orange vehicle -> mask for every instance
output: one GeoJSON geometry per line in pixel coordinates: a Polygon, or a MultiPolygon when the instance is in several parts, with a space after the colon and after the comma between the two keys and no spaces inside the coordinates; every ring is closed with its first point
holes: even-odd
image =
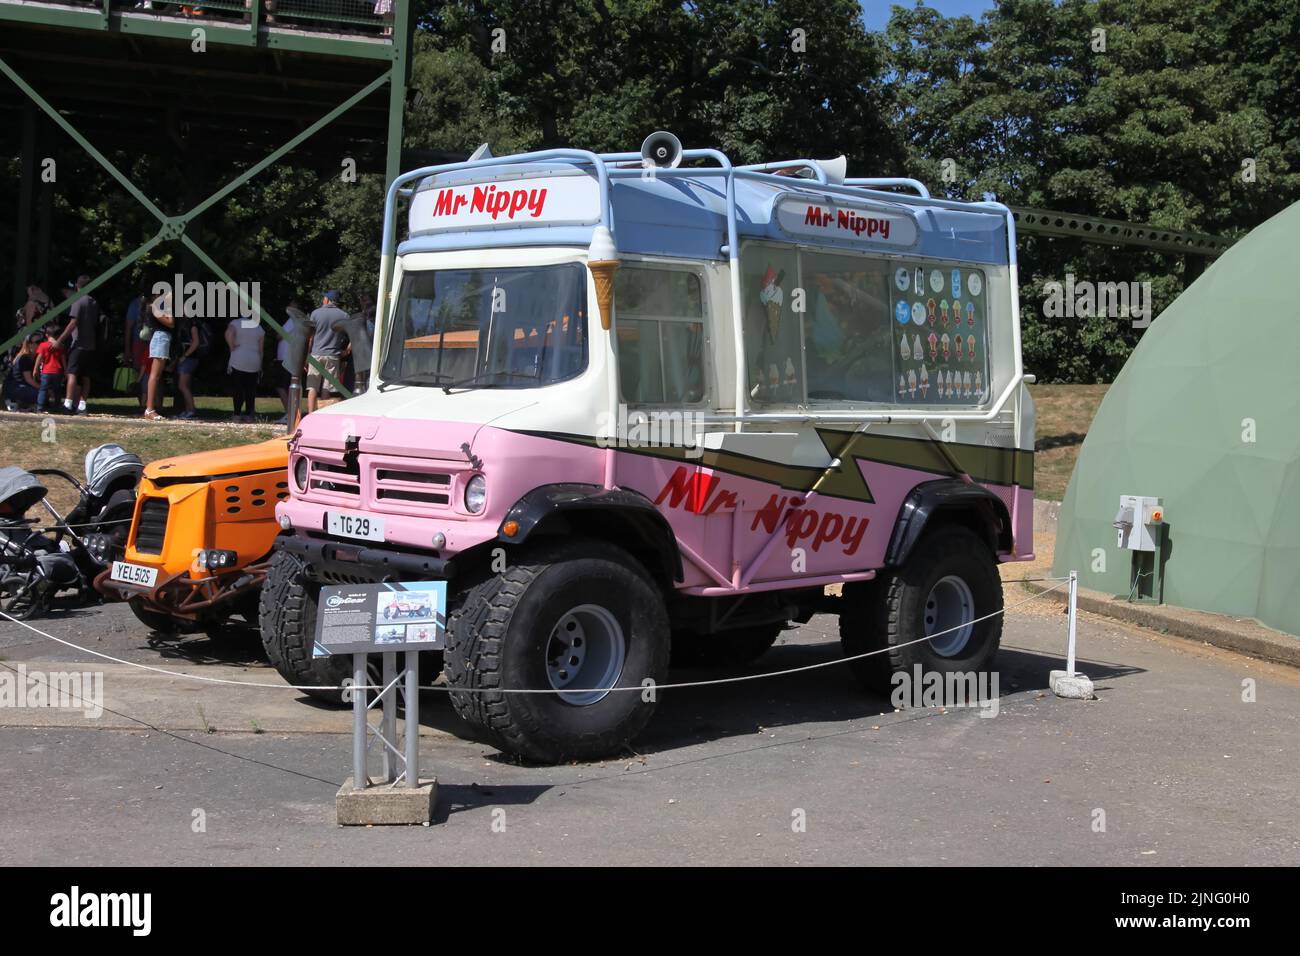
{"type": "Polygon", "coordinates": [[[226,622],[235,614],[256,627],[258,600],[278,526],[274,506],[288,496],[287,437],[280,437],[259,443],[180,456],[149,463],[144,469],[128,538],[122,552],[111,554],[108,568],[96,577],[95,588],[113,600],[126,600],[138,618],[153,630],[222,633],[226,622]]]}

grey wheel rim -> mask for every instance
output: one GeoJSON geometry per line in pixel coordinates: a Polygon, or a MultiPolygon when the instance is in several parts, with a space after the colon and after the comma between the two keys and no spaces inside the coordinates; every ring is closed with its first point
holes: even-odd
{"type": "Polygon", "coordinates": [[[930,645],[936,654],[943,657],[952,657],[961,653],[966,647],[974,631],[975,603],[969,585],[959,576],[949,574],[935,583],[926,599],[923,611],[925,636],[937,635],[932,638],[930,645]]]}
{"type": "Polygon", "coordinates": [[[560,617],[550,635],[546,647],[546,668],[551,687],[559,692],[560,699],[574,706],[589,706],[605,698],[620,677],[626,658],[626,640],[623,629],[616,618],[606,609],[597,605],[585,604],[573,608],[560,617]]]}

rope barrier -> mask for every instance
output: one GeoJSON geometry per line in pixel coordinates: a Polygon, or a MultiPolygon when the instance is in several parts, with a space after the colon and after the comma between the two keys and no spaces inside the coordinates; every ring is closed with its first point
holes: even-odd
{"type": "MultiPolygon", "coordinates": [[[[470,694],[564,694],[606,692],[643,692],[648,689],[659,691],[723,685],[802,673],[852,662],[931,640],[1006,613],[1043,597],[1069,583],[1067,578],[1019,602],[953,627],[915,640],[829,661],[780,670],[708,680],[622,687],[574,688],[457,688],[444,684],[420,685],[419,689],[470,694]]],[[[126,660],[64,640],[0,611],[0,616],[52,641],[108,661],[172,677],[222,685],[272,689],[359,691],[382,690],[382,685],[302,685],[245,681],[191,674],[126,660]]]]}

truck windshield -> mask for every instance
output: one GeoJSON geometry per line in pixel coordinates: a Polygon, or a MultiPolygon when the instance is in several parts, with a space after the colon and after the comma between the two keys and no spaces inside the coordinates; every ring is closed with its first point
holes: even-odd
{"type": "Polygon", "coordinates": [[[576,377],[586,368],[588,358],[585,269],[580,262],[538,267],[411,271],[403,276],[381,373],[384,384],[423,384],[471,388],[524,388],[544,386],[576,377]]]}

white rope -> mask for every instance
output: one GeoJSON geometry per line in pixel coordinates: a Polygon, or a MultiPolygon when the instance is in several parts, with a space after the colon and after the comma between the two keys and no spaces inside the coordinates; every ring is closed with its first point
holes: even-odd
{"type": "MultiPolygon", "coordinates": [[[[1068,578],[1059,583],[1037,592],[1023,601],[943,631],[901,644],[891,645],[860,654],[788,669],[709,680],[621,687],[545,689],[458,688],[447,685],[421,685],[419,689],[472,694],[476,693],[513,694],[563,694],[605,692],[639,692],[714,686],[795,674],[848,663],[938,638],[967,626],[972,626],[1037,600],[1068,583],[1068,578]]],[[[0,616],[52,641],[112,662],[173,677],[217,684],[270,689],[364,691],[385,689],[378,685],[301,685],[244,681],[184,673],[115,657],[54,636],[0,611],[0,616]]]]}

